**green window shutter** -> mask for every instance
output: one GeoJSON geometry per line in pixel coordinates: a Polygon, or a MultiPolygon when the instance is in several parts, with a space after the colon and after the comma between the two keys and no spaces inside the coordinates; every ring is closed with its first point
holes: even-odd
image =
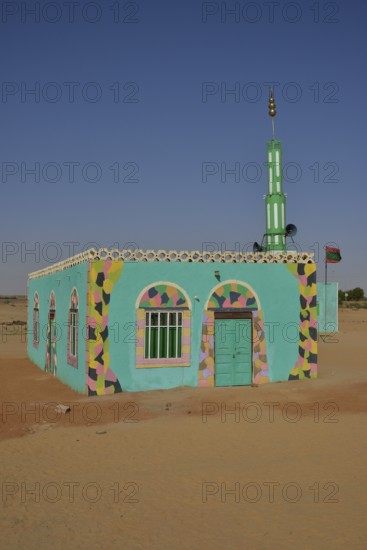
{"type": "Polygon", "coordinates": [[[170,327],[169,332],[169,357],[172,358],[176,357],[176,328],[174,327],[170,327]]]}
{"type": "Polygon", "coordinates": [[[166,358],[167,356],[167,330],[169,330],[165,327],[161,327],[160,330],[160,344],[159,357],[162,358],[166,358]]]}
{"type": "Polygon", "coordinates": [[[150,336],[151,340],[150,349],[151,353],[150,354],[150,358],[157,358],[158,346],[158,327],[151,327],[151,331],[150,336]]]}
{"type": "Polygon", "coordinates": [[[182,355],[182,327],[178,327],[178,344],[177,357],[181,357],[182,355]]]}

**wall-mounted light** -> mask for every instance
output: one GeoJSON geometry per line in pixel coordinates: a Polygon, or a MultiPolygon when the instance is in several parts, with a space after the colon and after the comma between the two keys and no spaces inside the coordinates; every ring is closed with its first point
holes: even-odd
{"type": "Polygon", "coordinates": [[[215,270],[214,275],[219,281],[220,279],[220,272],[219,270],[215,270]]]}
{"type": "Polygon", "coordinates": [[[195,295],[194,298],[195,301],[199,302],[200,301],[199,297],[195,295]]]}

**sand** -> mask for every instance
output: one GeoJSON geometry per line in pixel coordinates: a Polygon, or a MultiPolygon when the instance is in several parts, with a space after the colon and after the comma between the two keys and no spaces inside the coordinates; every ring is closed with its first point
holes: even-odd
{"type": "MultiPolygon", "coordinates": [[[[258,387],[216,388],[182,388],[89,399],[74,392],[32,364],[26,357],[25,339],[18,325],[7,326],[15,332],[0,343],[0,399],[2,410],[0,421],[0,481],[1,485],[0,548],[39,549],[95,549],[106,548],[145,549],[281,549],[342,548],[365,549],[367,544],[366,508],[367,404],[367,310],[341,310],[340,315],[340,332],[319,343],[319,379],[279,383],[258,387]],[[66,414],[56,413],[56,403],[69,403],[73,411],[66,414]]],[[[18,300],[15,305],[0,303],[0,323],[26,319],[26,303],[18,300]]]]}

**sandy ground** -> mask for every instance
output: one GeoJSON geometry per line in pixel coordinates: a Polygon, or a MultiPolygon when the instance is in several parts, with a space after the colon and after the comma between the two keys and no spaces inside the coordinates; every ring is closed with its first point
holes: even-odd
{"type": "MultiPolygon", "coordinates": [[[[7,325],[13,335],[2,335],[0,346],[0,413],[0,481],[1,485],[0,548],[39,549],[95,549],[106,548],[145,549],[265,549],[365,549],[367,538],[365,515],[367,504],[367,433],[367,310],[341,310],[340,315],[340,333],[320,341],[319,379],[280,383],[257,387],[198,389],[190,388],[119,395],[106,398],[90,399],[80,396],[26,360],[24,329],[19,325],[7,325]],[[69,403],[73,411],[63,416],[56,412],[54,403],[69,403]]],[[[26,302],[16,301],[15,305],[0,303],[0,323],[26,319],[26,302]]]]}

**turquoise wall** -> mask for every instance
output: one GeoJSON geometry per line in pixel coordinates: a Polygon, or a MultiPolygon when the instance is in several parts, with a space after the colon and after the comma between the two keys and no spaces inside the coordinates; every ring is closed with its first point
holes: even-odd
{"type": "Polygon", "coordinates": [[[323,283],[317,282],[317,289],[318,313],[318,329],[319,333],[330,333],[338,331],[338,284],[337,282],[323,283]]]}
{"type": "Polygon", "coordinates": [[[54,291],[56,299],[57,340],[56,344],[57,366],[56,376],[64,383],[81,393],[86,393],[86,363],[85,359],[86,339],[86,299],[88,262],[53,274],[28,281],[28,354],[30,359],[44,371],[46,356],[46,342],[50,292],[54,291]],[[67,363],[68,314],[70,305],[70,295],[74,287],[78,290],[79,306],[78,355],[78,369],[67,363]],[[33,347],[33,298],[36,291],[39,296],[39,303],[40,339],[38,348],[33,347]]]}
{"type": "MultiPolygon", "coordinates": [[[[163,389],[181,386],[198,386],[198,380],[203,314],[206,303],[215,287],[226,282],[236,281],[250,288],[257,294],[265,323],[266,347],[270,382],[288,380],[289,374],[297,361],[298,356],[300,307],[298,279],[288,271],[285,264],[253,264],[178,262],[124,262],[121,276],[113,288],[109,310],[109,339],[110,365],[124,391],[139,391],[151,389],[163,389]],[[191,301],[191,367],[166,367],[136,368],[136,301],[142,290],[159,282],[175,284],[183,289],[191,301]],[[220,281],[214,276],[214,270],[220,271],[220,281]]],[[[56,344],[57,360],[57,378],[80,393],[86,393],[85,355],[87,307],[86,302],[88,267],[87,262],[72,268],[29,281],[29,305],[28,320],[29,326],[28,351],[30,359],[41,368],[45,369],[46,351],[46,336],[50,293],[54,291],[56,298],[56,321],[58,329],[58,339],[56,344]],[[71,292],[75,286],[78,292],[79,303],[78,369],[67,363],[67,326],[71,292]],[[40,307],[40,341],[38,349],[33,347],[32,328],[33,296],[38,291],[40,307]]]]}
{"type": "Polygon", "coordinates": [[[229,280],[235,280],[251,287],[259,297],[265,323],[266,345],[270,381],[288,380],[289,374],[297,361],[298,355],[300,307],[298,280],[288,270],[285,264],[261,264],[157,262],[125,262],[120,279],[116,283],[110,298],[109,323],[111,366],[124,391],[137,391],[151,389],[162,389],[180,386],[197,386],[203,313],[205,305],[214,287],[229,280]],[[135,367],[135,345],[136,301],[142,289],[159,281],[167,282],[178,285],[187,293],[193,306],[191,321],[191,367],[148,368],[144,369],[135,367]],[[214,275],[215,270],[220,270],[220,282],[214,275]],[[196,294],[200,301],[193,300],[196,294]]]}

